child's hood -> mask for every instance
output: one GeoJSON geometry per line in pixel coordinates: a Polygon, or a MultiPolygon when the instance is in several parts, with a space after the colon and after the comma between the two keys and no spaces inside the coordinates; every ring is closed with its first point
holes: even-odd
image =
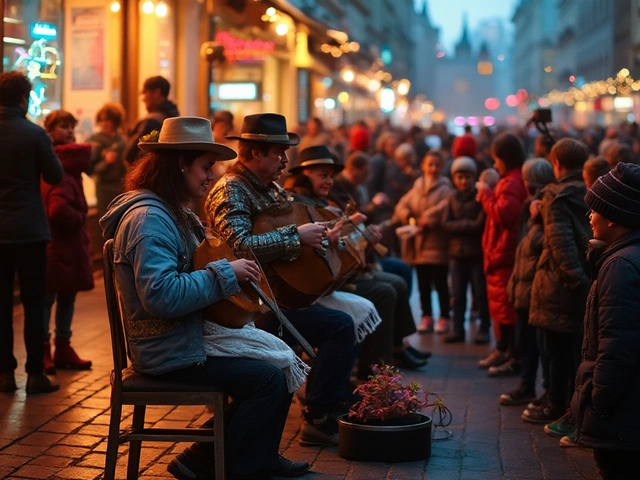
{"type": "Polygon", "coordinates": [[[81,173],[88,171],[90,165],[91,151],[91,144],[87,143],[71,143],[56,145],[54,148],[56,154],[62,164],[64,171],[74,176],[80,176],[81,173]]]}

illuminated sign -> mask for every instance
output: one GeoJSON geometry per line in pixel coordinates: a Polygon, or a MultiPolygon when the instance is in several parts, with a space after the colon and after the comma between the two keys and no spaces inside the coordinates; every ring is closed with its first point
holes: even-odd
{"type": "Polygon", "coordinates": [[[613,100],[614,109],[618,111],[627,111],[632,109],[633,107],[633,99],[630,97],[615,97],[613,100]]]}
{"type": "Polygon", "coordinates": [[[256,100],[258,97],[258,84],[250,82],[244,83],[235,83],[222,83],[217,86],[218,92],[218,99],[223,101],[238,100],[243,100],[247,101],[256,100]]]}
{"type": "Polygon", "coordinates": [[[38,22],[31,25],[31,36],[34,38],[41,38],[52,39],[57,37],[57,27],[51,24],[38,22]]]}
{"type": "Polygon", "coordinates": [[[232,35],[226,31],[221,31],[216,34],[215,41],[224,47],[224,53],[227,60],[231,63],[240,62],[261,61],[274,52],[275,46],[274,42],[258,40],[245,40],[232,35]]]}

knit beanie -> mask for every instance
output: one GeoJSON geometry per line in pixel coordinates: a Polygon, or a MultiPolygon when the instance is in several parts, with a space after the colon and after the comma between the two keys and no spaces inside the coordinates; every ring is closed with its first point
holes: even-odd
{"type": "Polygon", "coordinates": [[[590,208],[607,219],[619,225],[633,229],[640,229],[640,165],[625,163],[619,163],[615,169],[597,179],[585,195],[585,201],[590,208]]]}
{"type": "Polygon", "coordinates": [[[465,134],[455,138],[453,142],[452,149],[452,153],[455,158],[462,156],[475,157],[477,153],[477,147],[475,137],[471,134],[465,134]]]}
{"type": "Polygon", "coordinates": [[[451,175],[453,175],[457,172],[464,172],[473,173],[475,176],[477,173],[477,167],[476,163],[474,159],[467,156],[462,156],[455,159],[452,164],[451,169],[451,175]]]}

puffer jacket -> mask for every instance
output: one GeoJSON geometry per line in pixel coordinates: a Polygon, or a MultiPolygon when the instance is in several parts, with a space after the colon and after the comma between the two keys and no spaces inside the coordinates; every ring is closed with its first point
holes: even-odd
{"type": "Polygon", "coordinates": [[[527,196],[522,179],[521,169],[517,168],[509,171],[499,180],[494,191],[488,190],[483,190],[479,199],[487,216],[482,241],[484,256],[484,267],[487,284],[487,292],[490,314],[496,325],[514,325],[516,320],[515,310],[509,299],[507,288],[513,269],[518,238],[519,222],[523,204],[527,196]]]}
{"type": "Polygon", "coordinates": [[[450,258],[470,260],[482,260],[483,256],[482,245],[482,237],[486,216],[481,204],[475,199],[477,192],[475,188],[465,193],[456,190],[450,193],[448,200],[447,207],[444,212],[442,224],[443,231],[448,234],[448,252],[450,258]]]}
{"type": "Polygon", "coordinates": [[[417,219],[423,216],[429,224],[413,237],[401,239],[402,255],[402,260],[413,265],[421,264],[440,265],[448,265],[448,237],[441,227],[443,213],[447,204],[447,199],[452,190],[451,182],[446,177],[440,177],[427,186],[424,177],[419,177],[411,189],[400,200],[396,206],[394,214],[402,223],[408,224],[411,217],[417,219]]]}
{"type": "Polygon", "coordinates": [[[589,291],[584,322],[584,332],[582,350],[582,361],[576,377],[576,387],[570,409],[578,427],[577,441],[586,447],[622,450],[640,450],[640,411],[637,406],[640,395],[640,296],[640,231],[636,230],[625,235],[609,246],[595,263],[593,268],[596,278],[589,291]]]}
{"type": "Polygon", "coordinates": [[[538,327],[547,328],[556,332],[582,336],[582,331],[586,300],[590,283],[587,273],[585,252],[591,235],[591,231],[587,214],[589,209],[584,200],[586,190],[581,171],[576,171],[562,177],[542,190],[541,214],[544,232],[543,249],[537,265],[532,287],[529,324],[538,327]]]}
{"type": "Polygon", "coordinates": [[[205,235],[199,221],[192,213],[193,233],[188,240],[178,230],[176,219],[169,206],[156,194],[145,190],[135,190],[119,195],[111,204],[108,212],[100,221],[105,239],[114,238],[114,274],[127,337],[128,351],[133,367],[141,373],[156,375],[198,364],[206,359],[202,329],[202,308],[238,292],[239,288],[233,269],[227,260],[211,262],[203,269],[194,271],[192,265],[193,252],[205,235]]]}
{"type": "Polygon", "coordinates": [[[513,272],[508,285],[509,298],[516,310],[529,310],[533,280],[535,275],[536,267],[542,252],[542,246],[544,234],[540,214],[533,218],[529,218],[529,207],[531,202],[527,201],[523,207],[523,217],[528,228],[522,239],[519,243],[515,255],[515,260],[513,272]]]}
{"type": "Polygon", "coordinates": [[[86,228],[86,224],[88,209],[84,193],[81,174],[89,169],[91,150],[91,144],[70,143],[55,146],[55,151],[64,169],[63,181],[53,186],[41,181],[41,193],[52,235],[51,240],[47,246],[47,291],[51,293],[71,293],[93,289],[94,285],[89,235],[86,228]]]}

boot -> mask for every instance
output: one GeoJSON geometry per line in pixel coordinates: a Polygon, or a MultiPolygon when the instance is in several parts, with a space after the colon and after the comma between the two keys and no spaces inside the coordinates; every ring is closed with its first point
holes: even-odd
{"type": "Polygon", "coordinates": [[[51,353],[51,345],[49,341],[44,342],[44,370],[45,374],[52,375],[56,374],[56,370],[51,353]]]}
{"type": "Polygon", "coordinates": [[[10,371],[8,372],[0,372],[0,392],[5,393],[12,393],[17,390],[17,386],[15,380],[14,371],[10,371]]]}
{"type": "Polygon", "coordinates": [[[59,389],[59,385],[53,382],[43,373],[41,374],[28,374],[27,381],[26,389],[26,393],[29,394],[50,393],[59,389]]]}
{"type": "Polygon", "coordinates": [[[62,339],[56,338],[55,343],[56,347],[54,357],[55,366],[60,369],[81,370],[87,370],[91,368],[92,364],[91,360],[84,360],[78,357],[77,353],[75,351],[70,345],[70,339],[62,339]]]}

